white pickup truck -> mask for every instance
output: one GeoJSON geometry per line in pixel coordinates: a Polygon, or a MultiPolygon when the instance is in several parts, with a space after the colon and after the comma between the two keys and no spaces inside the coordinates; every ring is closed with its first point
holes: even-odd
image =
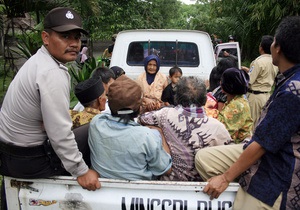
{"type": "Polygon", "coordinates": [[[9,210],[37,210],[41,209],[50,210],[144,210],[228,210],[232,209],[233,202],[238,188],[238,183],[231,183],[227,189],[218,199],[210,200],[208,195],[202,192],[206,183],[202,182],[181,182],[159,181],[132,181],[105,179],[99,178],[102,186],[101,189],[94,191],[88,191],[81,188],[78,184],[75,178],[66,176],[60,176],[47,179],[18,179],[10,177],[5,177],[7,204],[9,210]]]}
{"type": "MultiPolygon", "coordinates": [[[[101,178],[100,181],[102,185],[101,189],[94,191],[88,191],[81,188],[74,177],[59,176],[47,179],[23,179],[8,177],[4,177],[7,206],[9,210],[39,210],[37,209],[54,210],[60,209],[65,210],[231,210],[232,206],[238,187],[238,183],[231,183],[227,189],[218,199],[210,200],[208,195],[202,193],[203,189],[206,184],[205,182],[177,182],[155,181],[130,181],[106,179],[101,178]]],[[[111,62],[111,66],[119,66],[123,68],[128,76],[135,78],[144,71],[143,61],[144,57],[151,53],[158,53],[161,59],[161,67],[160,71],[168,75],[168,71],[173,65],[177,65],[182,68],[184,76],[197,76],[208,79],[211,70],[216,64],[216,58],[219,59],[219,53],[226,48],[239,48],[237,43],[232,44],[228,47],[224,43],[214,51],[209,35],[205,32],[184,30],[132,30],[119,33],[115,45],[111,62]]]]}

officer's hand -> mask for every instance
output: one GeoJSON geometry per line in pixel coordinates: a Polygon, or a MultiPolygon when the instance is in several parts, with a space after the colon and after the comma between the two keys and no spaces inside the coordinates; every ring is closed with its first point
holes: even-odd
{"type": "Polygon", "coordinates": [[[77,177],[77,181],[82,187],[84,189],[95,191],[96,189],[100,189],[101,187],[101,185],[98,179],[99,178],[99,174],[95,171],[91,169],[89,169],[87,173],[81,176],[77,177]]]}

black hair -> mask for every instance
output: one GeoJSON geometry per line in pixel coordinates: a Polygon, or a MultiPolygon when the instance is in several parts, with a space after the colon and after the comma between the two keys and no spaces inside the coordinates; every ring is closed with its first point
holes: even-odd
{"type": "Polygon", "coordinates": [[[236,41],[236,37],[232,35],[229,35],[228,37],[228,41],[232,41],[230,40],[236,41]]]}
{"type": "Polygon", "coordinates": [[[267,54],[271,54],[271,52],[270,48],[272,43],[273,43],[274,37],[269,35],[265,35],[263,36],[262,36],[261,40],[260,45],[265,53],[267,54]]]}
{"type": "Polygon", "coordinates": [[[107,67],[100,67],[96,69],[95,69],[92,74],[92,77],[101,78],[103,83],[108,84],[108,83],[110,80],[115,78],[115,74],[114,74],[113,70],[112,70],[107,67]]]}
{"type": "Polygon", "coordinates": [[[174,99],[176,105],[181,105],[184,107],[188,107],[193,104],[199,107],[203,106],[206,102],[207,97],[206,96],[207,93],[206,88],[205,81],[197,77],[191,76],[188,77],[182,77],[182,79],[178,82],[177,86],[177,90],[174,99]]]}
{"type": "Polygon", "coordinates": [[[172,67],[169,71],[169,76],[172,77],[175,73],[179,72],[182,76],[182,72],[181,68],[177,67],[179,66],[176,66],[172,67]]]}
{"type": "Polygon", "coordinates": [[[126,73],[125,72],[121,67],[117,66],[113,66],[109,68],[114,72],[115,76],[114,78],[115,80],[122,75],[126,73]]]}
{"type": "Polygon", "coordinates": [[[98,99],[98,98],[91,101],[86,103],[82,103],[83,106],[86,107],[92,107],[94,103],[98,100],[98,99]]]}
{"type": "Polygon", "coordinates": [[[238,68],[238,65],[236,61],[233,57],[229,56],[225,58],[222,58],[219,62],[216,67],[213,68],[210,74],[209,81],[209,90],[207,91],[212,91],[220,85],[220,83],[221,77],[223,73],[226,69],[234,67],[238,68]]]}
{"type": "Polygon", "coordinates": [[[48,28],[45,28],[44,31],[50,34],[51,32],[52,34],[53,30],[48,28]]]}
{"type": "Polygon", "coordinates": [[[248,83],[250,78],[248,73],[243,70],[241,70],[237,68],[229,68],[222,74],[221,83],[222,90],[229,94],[234,95],[241,95],[247,93],[248,87],[248,83]]]}
{"type": "Polygon", "coordinates": [[[280,22],[280,23],[275,33],[275,46],[279,45],[282,52],[288,61],[289,61],[296,64],[300,63],[300,50],[299,52],[300,46],[300,16],[290,16],[285,18],[280,22]]]}

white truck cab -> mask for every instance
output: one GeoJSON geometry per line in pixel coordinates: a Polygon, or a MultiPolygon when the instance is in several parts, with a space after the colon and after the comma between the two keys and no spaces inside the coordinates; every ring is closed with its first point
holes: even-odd
{"type": "Polygon", "coordinates": [[[117,37],[114,47],[110,64],[110,67],[114,66],[118,66],[124,69],[126,75],[135,80],[140,74],[144,72],[144,58],[151,54],[155,54],[159,56],[161,64],[159,71],[167,75],[169,74],[169,69],[177,64],[183,71],[183,76],[197,76],[207,80],[212,69],[216,64],[215,56],[213,46],[209,34],[205,32],[193,30],[158,29],[138,29],[136,30],[128,30],[120,32],[117,37]]]}

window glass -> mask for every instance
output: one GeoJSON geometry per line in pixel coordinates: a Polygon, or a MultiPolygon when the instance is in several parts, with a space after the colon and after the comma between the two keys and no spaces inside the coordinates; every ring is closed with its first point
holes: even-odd
{"type": "Polygon", "coordinates": [[[195,67],[199,66],[200,61],[199,60],[198,48],[195,43],[183,42],[154,42],[148,41],[150,42],[134,42],[130,43],[128,51],[127,60],[127,64],[133,66],[138,66],[143,65],[144,58],[151,54],[155,54],[159,57],[161,62],[161,66],[172,66],[177,65],[181,67],[195,67]]]}

